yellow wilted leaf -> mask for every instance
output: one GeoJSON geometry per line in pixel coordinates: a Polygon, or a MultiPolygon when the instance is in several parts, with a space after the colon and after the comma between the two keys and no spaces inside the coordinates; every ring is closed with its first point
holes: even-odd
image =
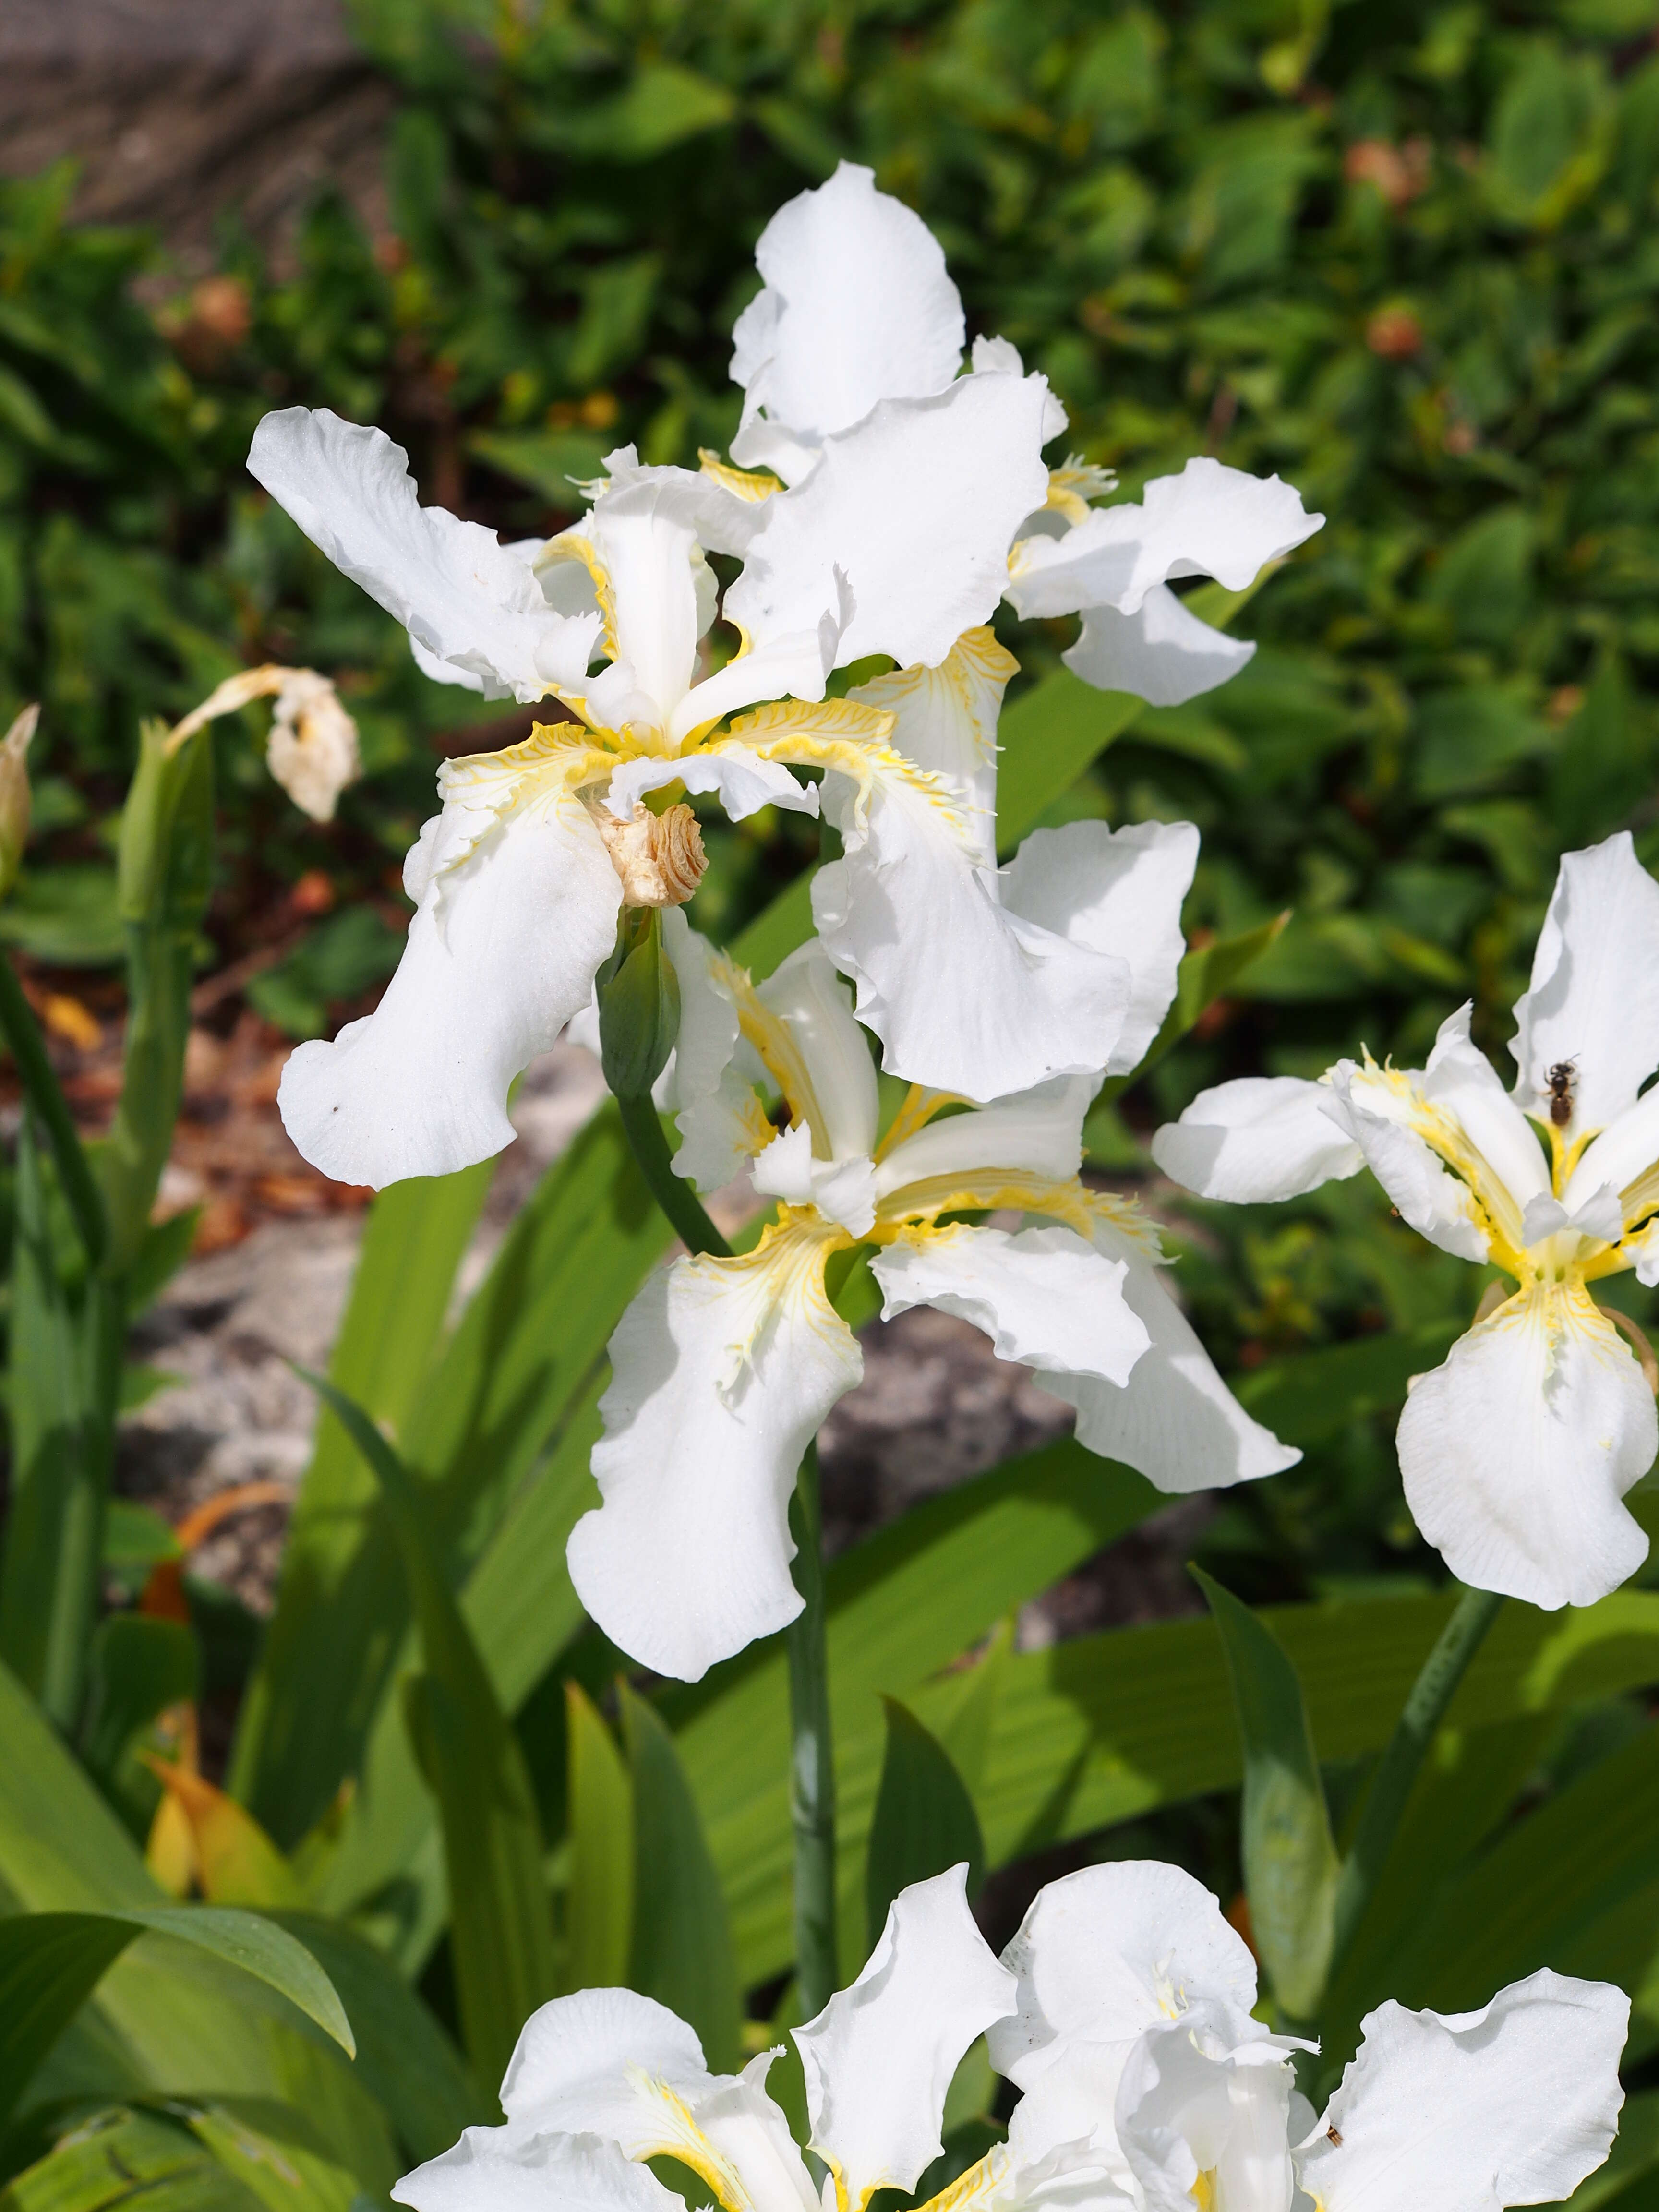
{"type": "Polygon", "coordinates": [[[206,1900],[216,1904],[267,1908],[298,1905],[302,1901],[301,1888],[289,1863],[259,1824],[241,1806],[198,1773],[152,1755],[148,1761],[167,1792],[151,1831],[150,1855],[153,1869],[167,1882],[157,1854],[168,1854],[167,1862],[176,1870],[180,1855],[176,1822],[162,1823],[168,1806],[175,1806],[187,1826],[194,1856],[193,1872],[206,1900]]]}

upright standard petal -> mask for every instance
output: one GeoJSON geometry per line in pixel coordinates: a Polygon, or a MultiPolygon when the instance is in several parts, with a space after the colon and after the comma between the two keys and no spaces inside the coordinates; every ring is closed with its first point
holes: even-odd
{"type": "Polygon", "coordinates": [[[1148,1332],[1124,1298],[1125,1263],[1106,1259],[1072,1230],[1058,1225],[1008,1232],[959,1224],[898,1239],[875,1255],[870,1267],[884,1293],[883,1319],[925,1304],[968,1321],[990,1338],[998,1358],[1028,1364],[1038,1371],[1097,1377],[1121,1387],[1149,1344],[1148,1332]]]}
{"type": "Polygon", "coordinates": [[[1437,1152],[1415,1126],[1420,1098],[1413,1078],[1357,1068],[1352,1062],[1341,1062],[1330,1073],[1333,1117],[1357,1142],[1370,1168],[1405,1221],[1429,1241],[1454,1255],[1478,1261],[1487,1258],[1491,1247],[1489,1231],[1470,1186],[1448,1172],[1437,1152]]]}
{"type": "Polygon", "coordinates": [[[826,774],[821,804],[842,833],[844,858],[820,868],[812,885],[813,919],[833,960],[856,984],[859,1018],[882,1039],[886,1072],[979,1102],[1030,1089],[1055,1074],[1101,1070],[1112,1054],[1131,999],[1132,978],[1126,962],[1010,914],[953,805],[905,764],[871,758],[862,789],[850,774],[826,774]]]}
{"type": "Polygon", "coordinates": [[[521,2031],[501,2086],[501,2104],[510,2125],[520,2132],[598,2135],[617,2143],[630,2159],[651,2154],[661,2134],[655,2099],[642,2094],[638,2075],[689,2089],[709,2080],[702,2048],[694,2030],[669,2008],[650,1998],[625,1989],[590,1989],[552,2000],[532,2013],[521,2031]]]}
{"type": "Polygon", "coordinates": [[[1048,1372],[1042,1386],[1078,1409],[1077,1438],[1086,1449],[1136,1468],[1163,1491],[1182,1494],[1260,1479],[1297,1464],[1303,1455],[1247,1414],[1217,1371],[1194,1329],[1160,1279],[1162,1271],[1141,1237],[1097,1216],[1092,1231],[1093,1245],[1104,1257],[1124,1264],[1123,1297],[1146,1332],[1150,1345],[1121,1389],[1082,1375],[1066,1377],[1048,1372]]]}
{"type": "Polygon", "coordinates": [[[1322,526],[1324,517],[1304,511],[1298,493],[1275,476],[1261,479],[1200,456],[1189,461],[1181,475],[1154,479],[1146,486],[1141,501],[1094,510],[1061,538],[1036,537],[1020,541],[1011,564],[1008,595],[1019,614],[1027,618],[1054,616],[1101,605],[1133,615],[1155,587],[1172,579],[1207,574],[1233,591],[1244,589],[1267,563],[1295,548],[1322,526]]]}
{"type": "Polygon", "coordinates": [[[919,216],[898,200],[875,189],[872,171],[842,161],[826,185],[800,193],[777,210],[761,235],[755,255],[765,287],[737,320],[731,374],[748,392],[744,428],[732,442],[732,455],[742,465],[765,465],[769,458],[763,436],[750,451],[753,416],[763,407],[769,423],[811,445],[862,420],[884,398],[926,397],[948,386],[960,367],[964,336],[963,308],[939,246],[919,216]]]}
{"type": "Polygon", "coordinates": [[[879,1115],[878,1089],[866,1038],[854,1018],[846,988],[820,943],[811,939],[787,957],[755,994],[762,1006],[786,1027],[799,1061],[800,1103],[811,1124],[814,1151],[821,1159],[851,1162],[868,1155],[874,1147],[879,1115]]]}
{"type": "Polygon", "coordinates": [[[1329,1111],[1333,1094],[1328,1085],[1291,1077],[1239,1079],[1200,1093],[1174,1123],[1160,1127],[1151,1142],[1154,1160],[1174,1182],[1204,1197],[1241,1203],[1279,1200],[1304,1194],[1328,1181],[1349,1179],[1365,1164],[1360,1146],[1329,1111]]]}
{"type": "MultiPolygon", "coordinates": [[[[612,947],[622,884],[591,818],[580,803],[565,799],[541,811],[525,809],[493,821],[465,856],[417,885],[418,906],[399,966],[374,1014],[345,1025],[333,1041],[302,1043],[287,1062],[278,1097],[284,1126],[301,1153],[326,1176],[378,1188],[410,1176],[445,1175],[498,1152],[515,1134],[505,1108],[510,1083],[590,1000],[594,974],[612,947]]],[[[442,849],[465,809],[451,806],[410,863],[442,849]]]]}
{"type": "Polygon", "coordinates": [[[293,408],[265,415],[256,429],[247,467],[325,554],[406,627],[417,648],[449,670],[449,678],[493,696],[533,702],[556,684],[579,684],[599,637],[597,615],[563,616],[550,606],[530,565],[482,526],[419,503],[404,452],[380,430],[347,422],[328,410],[293,408]]]}
{"type": "Polygon", "coordinates": [[[1419,1528],[1459,1578],[1470,1585],[1525,1599],[1545,1609],[1593,1603],[1626,1581],[1648,1554],[1647,1538],[1620,1500],[1652,1465],[1659,1443],[1654,1399],[1636,1360],[1581,1284],[1567,1283],[1522,1291],[1454,1345],[1445,1364],[1415,1381],[1401,1418],[1396,1440],[1406,1498],[1419,1528]]]}
{"type": "Polygon", "coordinates": [[[842,2212],[860,2212],[878,2187],[910,2190],[941,2148],[940,2133],[945,2096],[957,2064],[975,2038],[1012,2010],[1016,1978],[990,1953],[965,1901],[966,1865],[946,1873],[905,1888],[890,1906],[883,1934],[858,1979],[794,2035],[804,2067],[812,2147],[832,2166],[842,2212]]]}
{"type": "Polygon", "coordinates": [[[1176,707],[1217,687],[1238,673],[1256,653],[1254,642],[1234,639],[1192,614],[1167,585],[1153,585],[1135,612],[1125,615],[1110,605],[1085,605],[1079,638],[1061,657],[1066,665],[1084,681],[1098,689],[1127,692],[1158,707],[1176,707]]]}
{"type": "Polygon", "coordinates": [[[393,2200],[418,2212],[546,2212],[556,2205],[561,2212],[684,2212],[684,2203],[645,2166],[631,2163],[614,2145],[592,2137],[545,2134],[521,2139],[507,2129],[475,2127],[467,2129],[452,2148],[401,2178],[390,2191],[393,2200]]]}
{"type": "Polygon", "coordinates": [[[726,593],[726,613],[760,644],[777,635],[811,630],[838,600],[837,568],[845,574],[854,607],[836,650],[841,666],[872,653],[887,653],[902,666],[941,664],[961,634],[988,621],[1007,580],[1007,549],[1016,526],[1046,497],[1048,478],[1040,452],[1045,382],[991,374],[965,376],[931,399],[882,401],[858,427],[828,439],[819,461],[802,484],[766,501],[741,576],[726,593]]]}
{"type": "Polygon", "coordinates": [[[787,1504],[801,1454],[835,1402],[861,1378],[861,1352],[823,1293],[823,1261],[838,1234],[805,1224],[770,1231],[755,1251],[735,1260],[682,1259],[651,1279],[629,1306],[610,1343],[613,1379],[599,1407],[606,1431],[591,1462],[605,1503],[578,1522],[567,1547],[572,1580],[588,1613],[625,1652],[660,1673],[696,1681],[709,1666],[785,1626],[801,1608],[788,1569],[795,1548],[787,1527],[787,1504]]]}
{"type": "Polygon", "coordinates": [[[1127,961],[1132,974],[1131,996],[1121,1029],[1105,1066],[1108,1075],[1127,1073],[1137,1067],[1154,1038],[1173,998],[1185,944],[1180,924],[1182,905],[1192,880],[1199,850],[1199,833],[1192,824],[1150,822],[1111,830],[1100,822],[1082,821],[1029,836],[1003,874],[1003,904],[1007,910],[1076,943],[1127,961]]]}
{"type": "Polygon", "coordinates": [[[1515,1097],[1521,1108],[1541,1120],[1550,1119],[1549,1068],[1560,1062],[1571,1066],[1571,1118],[1563,1133],[1569,1142],[1613,1123],[1633,1105],[1641,1085],[1659,1065],[1659,885],[1638,863],[1629,832],[1622,831],[1597,846],[1565,855],[1535,952],[1529,989],[1516,1005],[1516,1033],[1510,1048],[1518,1068],[1515,1097]]]}
{"type": "Polygon", "coordinates": [[[1621,1990],[1542,1971],[1506,1989],[1480,2011],[1447,2016],[1387,2002],[1364,2018],[1361,2044],[1329,2106],[1319,2134],[1297,2155],[1298,2179],[1325,2212],[1483,2212],[1566,2198],[1606,2159],[1623,2101],[1617,2074],[1631,2007],[1621,1990]]]}
{"type": "Polygon", "coordinates": [[[1225,1921],[1212,1894],[1183,1870],[1158,1862],[1123,1861],[1085,1869],[1041,1889],[1002,1957],[1018,1981],[1016,2009],[988,2031],[988,2043],[994,2067],[1042,2104],[1039,2131],[1049,2145],[1109,2132],[1120,2077],[1130,2048],[1146,2030],[1203,2004],[1221,2004],[1244,2023],[1238,2033],[1266,2033],[1248,2021],[1256,1995],[1255,1964],[1248,1947],[1225,1921]]]}

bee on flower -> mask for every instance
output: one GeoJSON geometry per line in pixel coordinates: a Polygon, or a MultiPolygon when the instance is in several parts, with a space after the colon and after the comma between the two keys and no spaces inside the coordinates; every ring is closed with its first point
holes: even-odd
{"type": "Polygon", "coordinates": [[[828,2169],[820,2191],[766,2079],[781,2049],[762,2053],[737,2076],[710,2074],[696,2033],[665,2006],[626,1990],[588,1990],[546,2003],[526,2022],[500,2090],[505,2125],[469,2128],[453,2148],[402,2178],[391,2194],[416,2212],[527,2212],[575,2205],[588,2212],[681,2212],[684,2202],[644,2161],[665,2156],[696,2172],[725,2212],[864,2212],[879,2188],[911,2191],[939,2151],[946,2094],[959,2060],[983,2033],[993,2066],[1021,2092],[1006,2138],[925,2204],[926,2212],[1007,2212],[1069,2205],[1123,2212],[1290,2212],[1297,2202],[1333,2212],[1475,2212],[1565,2198],[1606,2160],[1623,2102],[1617,2074],[1631,2007],[1620,1989],[1542,1971],[1503,1990],[1479,2012],[1447,2016],[1387,2002],[1366,2016],[1358,2051],[1321,2116],[1297,2092],[1291,2063],[1300,2045],[1254,2020],[1255,1961],[1207,1891],[1179,1869],[1152,1861],[1089,1867],[1043,1888],[999,1960],[968,1910],[963,1866],[902,1891],[863,1972],[793,2036],[805,2075],[810,2147],[828,2169]]]}
{"type": "Polygon", "coordinates": [[[1510,1048],[1519,1072],[1511,1092],[1470,1041],[1468,1005],[1445,1020],[1423,1071],[1342,1060],[1319,1079],[1245,1078],[1204,1092],[1153,1139],[1154,1158],[1171,1178],[1204,1196],[1243,1202],[1288,1199],[1370,1167],[1402,1218],[1443,1251],[1503,1270],[1515,1285],[1409,1391],[1396,1437],[1405,1493],[1419,1529],[1464,1583],[1550,1607],[1594,1603],[1628,1577],[1647,1556],[1647,1537],[1621,1501],[1659,1451],[1650,1355],[1639,1338],[1640,1359],[1618,1333],[1623,1319],[1596,1304],[1592,1285],[1628,1270],[1647,1286],[1659,1281],[1659,1087],[1641,1090],[1659,1064],[1659,890],[1625,833],[1563,858],[1510,1048]]]}

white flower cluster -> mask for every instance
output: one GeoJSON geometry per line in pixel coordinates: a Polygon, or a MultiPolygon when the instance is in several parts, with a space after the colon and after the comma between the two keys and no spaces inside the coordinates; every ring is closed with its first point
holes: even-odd
{"type": "Polygon", "coordinates": [[[684,2212],[683,2202],[644,2162],[665,2156],[693,2170],[726,2212],[863,2212],[878,2189],[912,2191],[940,2148],[945,2096],[959,2060],[982,2033],[994,2066],[1021,2092],[1006,2139],[927,2204],[931,2212],[1479,2212],[1564,2199],[1606,2159],[1623,2100],[1617,2076],[1630,2002],[1617,1988],[1540,1972],[1502,1991],[1480,2012],[1446,2016],[1385,2003],[1365,2018],[1360,2048],[1322,2116],[1296,2090],[1291,2061],[1301,2045],[1255,2021],[1255,1961],[1206,1889],[1180,1869],[1152,1861],[1087,1868],[1043,1889],[999,1961],[968,1911],[962,1867],[902,1892],[864,1972],[793,2036],[805,2074],[811,2148],[828,2169],[821,2193],[765,2081],[776,2050],[733,2075],[711,2075],[694,2032],[666,2008],[625,1990],[588,1990],[547,2003],[526,2023],[501,2088],[505,2126],[468,2129],[453,2148],[403,2179],[392,2197],[421,2212],[684,2212]]]}

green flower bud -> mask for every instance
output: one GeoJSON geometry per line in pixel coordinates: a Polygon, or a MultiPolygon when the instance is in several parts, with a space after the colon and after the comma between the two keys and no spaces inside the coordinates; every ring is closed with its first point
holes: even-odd
{"type": "Polygon", "coordinates": [[[645,1097],[665,1066],[677,1040],[680,1012],[678,976],[663,944],[659,908],[624,906],[619,915],[616,949],[597,975],[602,1066],[608,1086],[617,1097],[645,1097]]]}

